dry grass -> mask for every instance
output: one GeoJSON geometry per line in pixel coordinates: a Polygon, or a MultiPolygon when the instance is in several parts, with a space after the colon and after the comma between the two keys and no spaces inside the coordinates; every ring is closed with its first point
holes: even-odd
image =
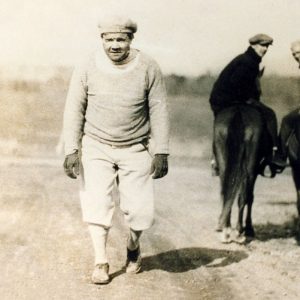
{"type": "MultiPolygon", "coordinates": [[[[51,156],[55,154],[55,149],[61,131],[63,111],[70,75],[70,70],[61,68],[51,72],[52,76],[46,80],[27,80],[21,79],[11,80],[1,79],[0,96],[0,110],[2,114],[0,121],[0,153],[19,155],[25,155],[51,156]]],[[[215,78],[208,74],[195,78],[186,78],[172,75],[166,78],[169,97],[169,103],[171,123],[171,152],[174,156],[195,157],[206,157],[210,155],[213,118],[208,102],[209,92],[215,78]]],[[[274,108],[280,121],[283,116],[298,104],[300,92],[300,86],[294,78],[283,78],[274,76],[265,78],[262,83],[264,92],[263,97],[264,102],[274,108]]]]}

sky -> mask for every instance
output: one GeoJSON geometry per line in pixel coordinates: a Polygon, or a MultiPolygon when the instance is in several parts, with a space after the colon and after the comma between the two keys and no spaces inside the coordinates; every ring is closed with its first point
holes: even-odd
{"type": "Polygon", "coordinates": [[[47,0],[0,0],[0,65],[75,66],[87,52],[102,45],[97,30],[97,21],[107,14],[127,15],[137,22],[138,28],[132,46],[149,54],[158,62],[165,74],[173,73],[190,76],[197,76],[208,72],[217,73],[235,56],[245,51],[248,46],[248,39],[256,33],[266,33],[274,38],[274,45],[270,47],[262,63],[266,68],[266,74],[293,75],[299,75],[298,65],[294,62],[290,52],[290,46],[291,42],[300,38],[300,0],[150,0],[47,0]]]}

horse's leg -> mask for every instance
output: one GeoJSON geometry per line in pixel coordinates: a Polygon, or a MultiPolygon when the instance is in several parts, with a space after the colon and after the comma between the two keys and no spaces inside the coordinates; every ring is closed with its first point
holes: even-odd
{"type": "Polygon", "coordinates": [[[253,194],[254,186],[254,182],[251,187],[250,185],[247,195],[247,211],[245,223],[245,236],[251,238],[253,238],[255,235],[254,229],[252,223],[252,207],[254,199],[254,192],[253,194]]]}
{"type": "MultiPolygon", "coordinates": [[[[222,229],[231,227],[231,213],[232,203],[233,201],[226,195],[224,191],[225,173],[226,161],[227,151],[225,147],[219,147],[217,151],[216,152],[217,154],[220,173],[221,192],[222,210],[220,215],[219,220],[218,226],[222,229]]],[[[223,142],[222,145],[223,146],[227,142],[223,142]]]]}
{"type": "Polygon", "coordinates": [[[221,117],[217,120],[215,128],[216,157],[219,167],[221,186],[222,211],[219,220],[219,227],[222,228],[221,240],[223,243],[227,243],[231,242],[231,211],[234,200],[236,196],[239,184],[238,179],[239,158],[241,149],[240,142],[242,139],[243,132],[241,131],[240,122],[239,112],[235,111],[228,111],[228,113],[220,115],[221,117]]]}
{"type": "Polygon", "coordinates": [[[291,165],[293,178],[295,185],[297,196],[297,205],[298,215],[300,218],[300,164],[297,162],[295,162],[291,161],[291,165]]]}
{"type": "Polygon", "coordinates": [[[233,201],[230,199],[224,199],[223,204],[222,211],[219,220],[219,225],[220,225],[222,229],[227,227],[231,227],[231,213],[232,205],[233,201]]]}
{"type": "MultiPolygon", "coordinates": [[[[248,160],[250,160],[249,155],[250,153],[248,148],[249,146],[249,142],[245,140],[245,155],[243,159],[243,165],[240,166],[243,170],[242,169],[243,179],[244,177],[241,187],[238,199],[238,217],[236,227],[237,234],[240,235],[244,230],[243,226],[243,222],[244,210],[247,203],[248,197],[249,174],[248,169],[249,168],[248,164],[248,160]]],[[[245,139],[247,136],[247,129],[245,132],[245,139]]]]}
{"type": "Polygon", "coordinates": [[[233,201],[233,199],[226,197],[225,199],[223,196],[223,205],[221,214],[219,220],[219,224],[220,228],[222,228],[221,238],[221,242],[224,243],[229,243],[232,241],[231,238],[231,230],[232,232],[231,225],[231,212],[233,201]]]}
{"type": "Polygon", "coordinates": [[[297,204],[298,218],[296,226],[296,233],[295,237],[299,244],[300,238],[300,164],[299,162],[294,160],[290,158],[290,163],[292,171],[292,174],[296,190],[297,196],[297,204]]]}
{"type": "Polygon", "coordinates": [[[298,213],[298,217],[300,217],[300,186],[298,186],[297,189],[297,205],[298,213]]]}
{"type": "Polygon", "coordinates": [[[221,122],[215,125],[214,132],[215,150],[215,154],[219,170],[220,185],[221,193],[220,195],[222,210],[220,215],[218,221],[217,231],[222,231],[226,227],[230,227],[230,211],[228,215],[226,208],[227,206],[227,199],[223,189],[225,177],[225,172],[227,157],[227,151],[226,144],[228,133],[228,124],[221,122]],[[225,209],[227,214],[225,218],[225,216],[225,209]]]}
{"type": "MultiPolygon", "coordinates": [[[[254,237],[254,231],[252,223],[252,207],[254,199],[254,187],[257,176],[256,173],[256,169],[258,157],[258,152],[259,138],[261,135],[258,127],[252,127],[251,130],[246,130],[245,137],[247,141],[246,151],[245,155],[247,163],[246,166],[247,179],[244,188],[243,192],[244,198],[244,202],[240,205],[243,205],[243,209],[247,204],[247,212],[244,231],[245,233],[245,237],[254,237]]],[[[241,214],[239,219],[240,225],[238,225],[242,227],[243,221],[243,211],[242,209],[241,214]]]]}
{"type": "Polygon", "coordinates": [[[238,198],[238,218],[236,228],[231,233],[231,240],[237,243],[242,244],[246,241],[245,237],[243,234],[243,214],[245,206],[245,202],[244,187],[242,187],[241,190],[241,192],[238,198]]]}
{"type": "Polygon", "coordinates": [[[221,242],[224,243],[230,243],[231,241],[231,236],[230,238],[231,232],[231,214],[232,204],[233,200],[228,198],[226,194],[225,195],[223,190],[224,182],[224,175],[225,173],[224,164],[219,164],[220,168],[220,172],[221,190],[221,194],[222,208],[221,213],[219,217],[218,224],[218,231],[221,231],[221,242]]]}
{"type": "Polygon", "coordinates": [[[218,223],[216,230],[217,231],[221,231],[226,227],[231,227],[231,206],[229,210],[228,206],[230,206],[230,202],[229,204],[226,195],[224,195],[224,192],[222,187],[224,186],[224,176],[225,170],[223,170],[223,168],[224,164],[220,164],[220,175],[221,191],[220,195],[221,203],[221,208],[222,206],[221,212],[219,216],[218,223]]]}
{"type": "Polygon", "coordinates": [[[248,232],[252,230],[254,234],[252,224],[251,213],[253,200],[254,198],[253,194],[254,186],[254,181],[251,177],[247,176],[246,180],[242,186],[238,200],[238,218],[235,232],[232,235],[232,239],[236,242],[241,244],[246,242],[246,237],[248,236],[248,232]],[[243,223],[244,217],[244,210],[246,206],[247,205],[246,225],[244,229],[243,223]]]}
{"type": "Polygon", "coordinates": [[[254,163],[251,167],[250,172],[251,170],[250,174],[252,174],[248,179],[248,181],[246,193],[246,199],[247,211],[245,223],[245,227],[244,231],[246,237],[253,238],[255,234],[254,231],[252,223],[252,207],[254,199],[254,188],[257,176],[255,172],[255,166],[254,163]]]}
{"type": "Polygon", "coordinates": [[[239,196],[238,201],[238,218],[237,222],[236,229],[240,234],[244,231],[243,224],[243,217],[245,205],[245,196],[241,194],[244,192],[244,188],[242,188],[241,193],[239,196]]]}
{"type": "MultiPolygon", "coordinates": [[[[221,187],[221,192],[222,210],[219,218],[218,225],[218,231],[222,231],[221,236],[221,242],[224,243],[230,243],[231,241],[231,212],[233,201],[233,199],[229,198],[224,192],[224,183],[225,177],[224,179],[225,171],[225,162],[224,157],[223,155],[220,161],[222,162],[220,163],[219,164],[220,175],[221,187]]],[[[222,152],[225,153],[226,156],[226,152],[222,152]]]]}

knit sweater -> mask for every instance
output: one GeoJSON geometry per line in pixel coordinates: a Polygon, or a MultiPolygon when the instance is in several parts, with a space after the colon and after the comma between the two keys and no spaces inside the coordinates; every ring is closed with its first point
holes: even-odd
{"type": "Polygon", "coordinates": [[[64,133],[65,153],[69,154],[80,148],[81,140],[83,133],[100,142],[116,146],[128,146],[146,140],[150,137],[154,139],[154,153],[163,153],[168,154],[169,124],[165,85],[162,74],[156,62],[145,54],[137,50],[135,57],[124,65],[114,65],[103,52],[98,50],[88,57],[86,61],[74,70],[67,97],[64,115],[64,133]]]}

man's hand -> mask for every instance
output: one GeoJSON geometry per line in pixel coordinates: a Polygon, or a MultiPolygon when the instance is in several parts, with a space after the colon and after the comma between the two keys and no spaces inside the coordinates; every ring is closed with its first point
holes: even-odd
{"type": "Polygon", "coordinates": [[[79,170],[80,164],[78,151],[75,152],[75,153],[67,155],[65,158],[64,164],[63,165],[66,175],[73,179],[76,179],[79,174],[79,170]]]}
{"type": "Polygon", "coordinates": [[[155,156],[153,159],[151,167],[150,174],[153,174],[152,178],[155,179],[161,178],[165,176],[168,172],[168,155],[166,154],[155,154],[155,156]]]}

